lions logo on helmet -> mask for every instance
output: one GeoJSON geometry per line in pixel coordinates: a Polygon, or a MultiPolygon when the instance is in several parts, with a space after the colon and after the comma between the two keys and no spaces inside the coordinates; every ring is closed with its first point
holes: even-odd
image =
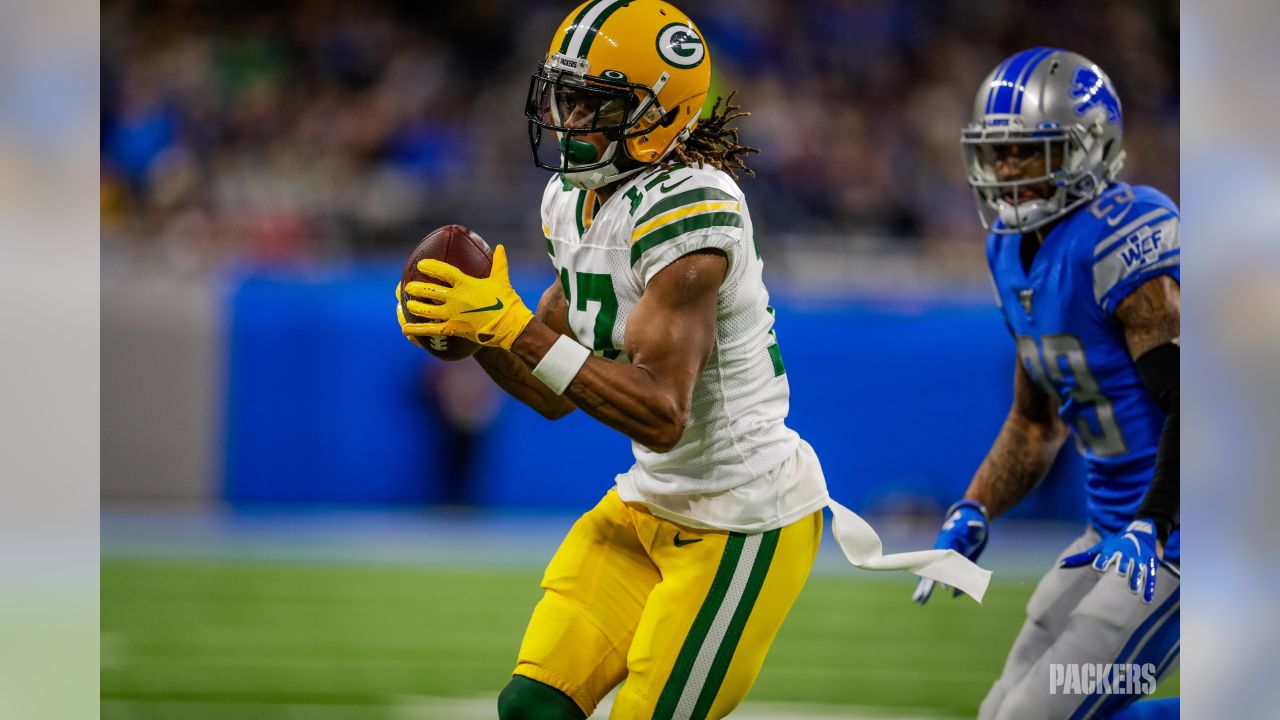
{"type": "Polygon", "coordinates": [[[1083,116],[1096,107],[1103,107],[1106,112],[1107,122],[1118,124],[1121,120],[1120,104],[1109,85],[1093,66],[1079,66],[1073,77],[1071,95],[1078,100],[1076,110],[1077,114],[1083,116]]]}
{"type": "Polygon", "coordinates": [[[645,166],[662,160],[695,128],[710,86],[711,62],[700,32],[684,13],[663,0],[588,0],[569,14],[556,31],[547,54],[532,77],[526,107],[532,150],[537,167],[562,173],[568,183],[587,190],[603,187],[642,170],[645,166]],[[544,143],[546,132],[554,135],[556,143],[544,143]],[[608,142],[603,151],[598,147],[601,136],[608,142]]]}
{"type": "Polygon", "coordinates": [[[1032,48],[1009,57],[987,76],[975,99],[972,122],[963,130],[962,141],[969,182],[975,193],[981,222],[992,232],[1004,234],[1020,233],[1044,226],[1098,196],[1116,176],[1123,164],[1121,107],[1111,80],[1091,61],[1075,53],[1055,48],[1032,48]],[[1044,172],[1040,175],[1001,181],[996,170],[996,159],[1016,145],[1042,154],[1044,172]],[[1026,190],[1051,187],[1047,196],[1026,199],[1026,190]]]}

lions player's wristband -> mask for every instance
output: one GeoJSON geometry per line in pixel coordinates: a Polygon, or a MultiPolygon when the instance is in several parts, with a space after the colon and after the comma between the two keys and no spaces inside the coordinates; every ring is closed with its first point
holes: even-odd
{"type": "Polygon", "coordinates": [[[567,387],[591,355],[591,351],[565,335],[561,335],[532,371],[533,375],[558,395],[562,395],[567,387]]]}

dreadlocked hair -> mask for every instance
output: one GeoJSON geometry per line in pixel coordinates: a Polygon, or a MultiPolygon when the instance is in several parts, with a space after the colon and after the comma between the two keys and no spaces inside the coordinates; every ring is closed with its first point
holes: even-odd
{"type": "Polygon", "coordinates": [[[733,92],[726,98],[717,97],[709,114],[700,120],[693,132],[673,149],[667,163],[680,162],[690,165],[703,164],[710,165],[728,174],[735,180],[739,179],[736,171],[740,170],[754,178],[755,172],[744,165],[745,155],[760,152],[758,148],[743,145],[738,142],[739,132],[737,127],[729,127],[729,123],[739,118],[749,117],[751,113],[741,111],[740,106],[732,104],[733,92]]]}

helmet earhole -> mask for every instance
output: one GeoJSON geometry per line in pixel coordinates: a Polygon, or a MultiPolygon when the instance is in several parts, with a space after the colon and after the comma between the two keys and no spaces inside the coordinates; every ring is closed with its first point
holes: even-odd
{"type": "Polygon", "coordinates": [[[661,127],[668,127],[674,123],[678,117],[679,112],[677,108],[667,113],[662,119],[660,123],[661,127]]]}

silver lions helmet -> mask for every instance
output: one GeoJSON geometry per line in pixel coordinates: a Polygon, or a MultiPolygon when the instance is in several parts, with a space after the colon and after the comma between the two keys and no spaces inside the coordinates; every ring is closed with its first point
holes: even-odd
{"type": "Polygon", "coordinates": [[[962,131],[962,142],[969,184],[973,188],[984,227],[999,234],[1018,234],[1046,225],[1099,195],[1118,173],[1124,160],[1121,104],[1111,80],[1096,64],[1079,54],[1055,48],[1035,48],[1015,54],[999,65],[983,82],[977,94],[971,123],[962,131]]]}

